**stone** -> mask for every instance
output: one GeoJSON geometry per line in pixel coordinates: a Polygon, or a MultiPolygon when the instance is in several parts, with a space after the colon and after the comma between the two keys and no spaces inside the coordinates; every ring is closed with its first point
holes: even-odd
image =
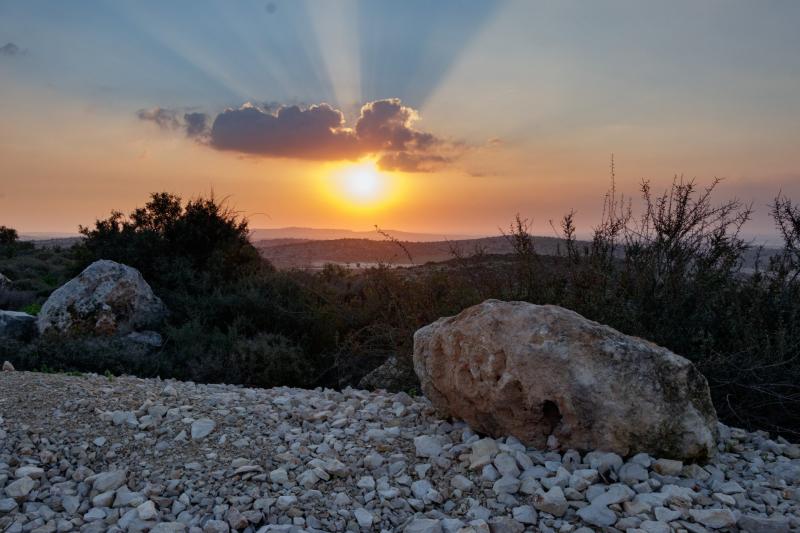
{"type": "Polygon", "coordinates": [[[640,482],[647,480],[649,477],[647,470],[641,465],[636,463],[628,462],[619,468],[618,475],[620,481],[629,485],[634,485],[640,482]]]}
{"type": "Polygon", "coordinates": [[[5,488],[5,492],[8,497],[15,498],[24,498],[35,488],[36,482],[31,478],[26,476],[9,483],[5,488]]]}
{"type": "Polygon", "coordinates": [[[357,508],[353,513],[360,527],[364,528],[368,528],[372,526],[373,520],[373,515],[368,511],[362,508],[357,508]]]}
{"type": "Polygon", "coordinates": [[[645,520],[639,525],[639,529],[640,529],[647,533],[670,533],[671,529],[668,523],[661,521],[645,520]]]}
{"type": "Polygon", "coordinates": [[[197,440],[205,438],[207,436],[215,429],[216,425],[214,421],[208,418],[202,418],[204,419],[195,420],[191,425],[191,436],[192,440],[197,440]]]}
{"type": "Polygon", "coordinates": [[[182,533],[186,531],[187,527],[186,525],[180,522],[163,522],[155,525],[150,531],[150,533],[182,533]]]}
{"type": "Polygon", "coordinates": [[[3,365],[2,366],[2,371],[5,372],[14,372],[15,368],[12,363],[8,361],[4,361],[3,365]]]}
{"type": "Polygon", "coordinates": [[[37,332],[37,318],[27,313],[16,311],[0,310],[0,339],[10,339],[23,341],[29,340],[35,336],[37,332]]]}
{"type": "Polygon", "coordinates": [[[62,506],[65,511],[70,515],[75,515],[80,507],[81,503],[80,498],[76,496],[72,495],[66,495],[62,497],[62,506]]]}
{"type": "Polygon", "coordinates": [[[417,456],[427,458],[435,458],[442,454],[442,446],[436,437],[427,435],[422,435],[414,438],[414,444],[417,456]]]}
{"type": "Polygon", "coordinates": [[[593,505],[606,506],[614,504],[619,504],[633,499],[636,494],[633,490],[626,485],[622,484],[615,484],[608,486],[606,491],[589,500],[593,505]]]}
{"type": "Polygon", "coordinates": [[[533,505],[538,511],[550,514],[557,517],[563,516],[566,512],[568,506],[567,501],[561,488],[556,485],[546,492],[538,491],[533,497],[533,505]]]}
{"type": "Polygon", "coordinates": [[[39,467],[29,465],[18,468],[14,471],[14,475],[16,479],[24,477],[29,477],[33,479],[38,479],[42,477],[44,473],[43,469],[39,467]]]}
{"type": "Polygon", "coordinates": [[[513,519],[506,517],[498,517],[491,519],[488,523],[490,533],[523,533],[525,527],[519,522],[513,519]]]}
{"type": "Polygon", "coordinates": [[[508,454],[504,453],[499,453],[494,459],[493,464],[501,476],[519,477],[520,471],[514,458],[508,454]]]}
{"type": "Polygon", "coordinates": [[[519,491],[521,484],[520,480],[514,477],[508,476],[504,476],[493,483],[493,490],[497,495],[506,494],[513,494],[519,491]]]}
{"type": "Polygon", "coordinates": [[[659,474],[666,476],[676,476],[680,474],[683,468],[683,464],[681,461],[666,459],[658,459],[651,466],[652,470],[659,474]]]}
{"type": "Polygon", "coordinates": [[[282,468],[278,468],[270,472],[269,475],[270,480],[274,483],[285,484],[289,482],[288,474],[286,470],[282,468]]]}
{"type": "Polygon", "coordinates": [[[491,462],[493,457],[498,451],[498,447],[496,441],[491,438],[484,438],[473,443],[471,447],[472,452],[470,458],[471,462],[469,467],[472,469],[482,468],[491,462]]]}
{"type": "Polygon", "coordinates": [[[714,529],[720,529],[733,527],[737,521],[736,517],[730,509],[690,509],[689,514],[693,520],[707,527],[714,529]]]}
{"type": "Polygon", "coordinates": [[[688,360],[650,342],[623,334],[558,306],[488,300],[453,317],[443,318],[417,331],[414,336],[414,367],[424,393],[439,412],[466,421],[474,430],[493,435],[512,435],[527,444],[544,450],[551,436],[563,447],[579,450],[607,450],[626,456],[640,451],[667,458],[705,460],[716,453],[717,421],[706,380],[688,360]]]}
{"type": "Polygon", "coordinates": [[[616,514],[605,506],[593,503],[578,510],[577,515],[586,523],[597,527],[604,528],[612,526],[617,520],[616,514]]]}
{"type": "Polygon", "coordinates": [[[463,491],[469,491],[474,487],[474,483],[469,479],[462,475],[459,474],[454,476],[451,480],[451,486],[455,489],[463,491]]]}
{"type": "Polygon", "coordinates": [[[512,515],[514,519],[523,524],[531,525],[535,525],[537,522],[537,514],[534,508],[528,505],[516,507],[512,508],[512,515]]]}
{"type": "Polygon", "coordinates": [[[8,498],[0,499],[0,513],[9,513],[17,508],[17,503],[15,499],[10,497],[8,498]]]}
{"type": "Polygon", "coordinates": [[[741,531],[752,533],[787,533],[792,529],[788,519],[784,517],[778,518],[768,518],[751,515],[742,515],[738,521],[737,524],[741,531]]]}
{"type": "Polygon", "coordinates": [[[139,505],[136,509],[138,516],[141,520],[148,521],[157,518],[158,512],[153,501],[149,500],[139,505]]]}
{"type": "Polygon", "coordinates": [[[403,529],[404,533],[442,533],[442,526],[439,520],[427,518],[419,518],[412,521],[403,529]]]}
{"type": "Polygon", "coordinates": [[[227,522],[220,520],[209,520],[203,527],[203,533],[229,533],[230,527],[227,522]]]}
{"type": "Polygon", "coordinates": [[[110,490],[114,490],[125,484],[127,476],[127,471],[123,470],[119,470],[117,471],[111,471],[98,474],[93,481],[93,489],[99,492],[105,492],[110,490]]]}
{"type": "Polygon", "coordinates": [[[131,267],[108,260],[101,260],[93,263],[77,276],[53,292],[42,306],[37,318],[37,326],[40,333],[50,332],[72,334],[122,335],[159,325],[166,315],[166,308],[137,270],[131,267]]]}

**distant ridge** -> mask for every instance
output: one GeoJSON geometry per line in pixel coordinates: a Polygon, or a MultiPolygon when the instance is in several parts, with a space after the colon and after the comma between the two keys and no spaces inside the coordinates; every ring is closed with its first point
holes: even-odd
{"type": "MultiPolygon", "coordinates": [[[[363,239],[381,241],[386,240],[386,236],[379,234],[376,230],[364,231],[341,229],[294,227],[284,227],[282,228],[255,228],[250,230],[250,237],[253,242],[264,240],[286,239],[309,240],[363,239]]],[[[387,234],[399,240],[418,242],[435,242],[449,240],[464,240],[477,238],[481,236],[460,234],[441,234],[408,232],[396,230],[383,230],[387,234]]]]}

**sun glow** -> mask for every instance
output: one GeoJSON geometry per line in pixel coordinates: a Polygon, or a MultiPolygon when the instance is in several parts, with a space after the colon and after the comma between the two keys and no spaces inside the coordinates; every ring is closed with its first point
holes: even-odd
{"type": "Polygon", "coordinates": [[[374,161],[364,161],[336,167],[326,174],[325,181],[327,185],[328,194],[338,203],[350,210],[374,210],[385,206],[397,197],[397,178],[390,174],[379,170],[374,161]]]}

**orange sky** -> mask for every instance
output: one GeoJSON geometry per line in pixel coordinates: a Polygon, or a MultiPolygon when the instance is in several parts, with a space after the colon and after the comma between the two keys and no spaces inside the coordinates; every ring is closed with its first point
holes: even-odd
{"type": "MultiPolygon", "coordinates": [[[[120,56],[144,57],[159,66],[146,44],[151,38],[210,79],[226,81],[236,92],[213,91],[171,74],[138,74],[121,89],[103,70],[86,63],[109,61],[101,47],[83,49],[77,21],[66,20],[57,33],[42,16],[17,5],[0,18],[0,40],[20,41],[25,53],[0,56],[0,221],[26,232],[71,232],[114,209],[127,211],[145,202],[149,192],[167,190],[187,197],[214,191],[250,218],[252,227],[304,226],[370,229],[376,224],[384,228],[447,234],[494,234],[518,212],[534,219],[536,233],[551,234],[547,221],[575,208],[584,235],[596,221],[608,183],[610,153],[615,153],[619,189],[634,194],[642,177],[665,187],[677,172],[706,183],[716,176],[726,178],[718,197],[737,196],[756,205],[756,218],[748,230],[755,235],[772,231],[764,205],[780,189],[800,200],[800,61],[796,53],[796,27],[781,19],[798,14],[756,10],[745,2],[713,8],[681,2],[674,13],[653,13],[619,2],[620,12],[608,8],[588,31],[582,10],[507,1],[484,15],[467,39],[434,75],[417,65],[419,83],[432,80],[425,95],[415,94],[413,76],[392,95],[382,89],[366,95],[364,62],[354,62],[347,48],[319,46],[333,91],[292,96],[293,86],[305,87],[288,74],[280,89],[238,78],[236,68],[194,53],[191,30],[169,34],[122,34],[123,45],[115,45],[120,56]],[[354,128],[359,106],[378,99],[396,97],[419,114],[414,130],[431,135],[449,149],[447,161],[428,172],[386,172],[387,195],[372,205],[356,204],[339,182],[349,162],[226,152],[137,116],[137,111],[157,107],[204,111],[212,119],[226,107],[236,108],[247,101],[311,104],[327,102],[344,113],[347,128],[354,128]],[[57,37],[77,39],[74,49],[63,51],[57,37]],[[87,70],[85,75],[63,73],[73,63],[72,71],[87,70]],[[748,34],[735,32],[750,23],[748,34]]],[[[311,28],[321,40],[343,32],[309,2],[311,28]]],[[[129,4],[108,17],[145,17],[129,4]]],[[[433,38],[419,55],[439,53],[433,38]]]]}

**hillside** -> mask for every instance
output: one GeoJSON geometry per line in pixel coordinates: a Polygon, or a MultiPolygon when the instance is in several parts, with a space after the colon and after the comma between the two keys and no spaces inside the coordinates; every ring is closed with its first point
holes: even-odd
{"type": "MultiPolygon", "coordinates": [[[[507,254],[513,252],[512,246],[504,236],[474,239],[426,242],[402,242],[402,246],[396,242],[385,240],[380,241],[365,239],[346,239],[295,241],[291,242],[264,240],[254,242],[260,253],[278,268],[318,268],[327,263],[334,263],[352,266],[357,268],[382,263],[401,266],[418,265],[430,262],[446,261],[458,255],[469,256],[479,254],[507,254]]],[[[548,237],[534,237],[534,242],[537,252],[543,255],[558,255],[560,245],[563,252],[563,242],[559,239],[548,237]]]]}
{"type": "Polygon", "coordinates": [[[393,238],[405,241],[428,242],[451,240],[460,240],[476,238],[474,235],[426,233],[401,231],[392,229],[384,230],[380,233],[375,229],[367,231],[358,231],[346,229],[326,228],[286,227],[282,228],[255,228],[250,230],[250,236],[252,241],[284,239],[321,240],[348,239],[364,239],[381,241],[385,239],[385,233],[393,238]]]}

